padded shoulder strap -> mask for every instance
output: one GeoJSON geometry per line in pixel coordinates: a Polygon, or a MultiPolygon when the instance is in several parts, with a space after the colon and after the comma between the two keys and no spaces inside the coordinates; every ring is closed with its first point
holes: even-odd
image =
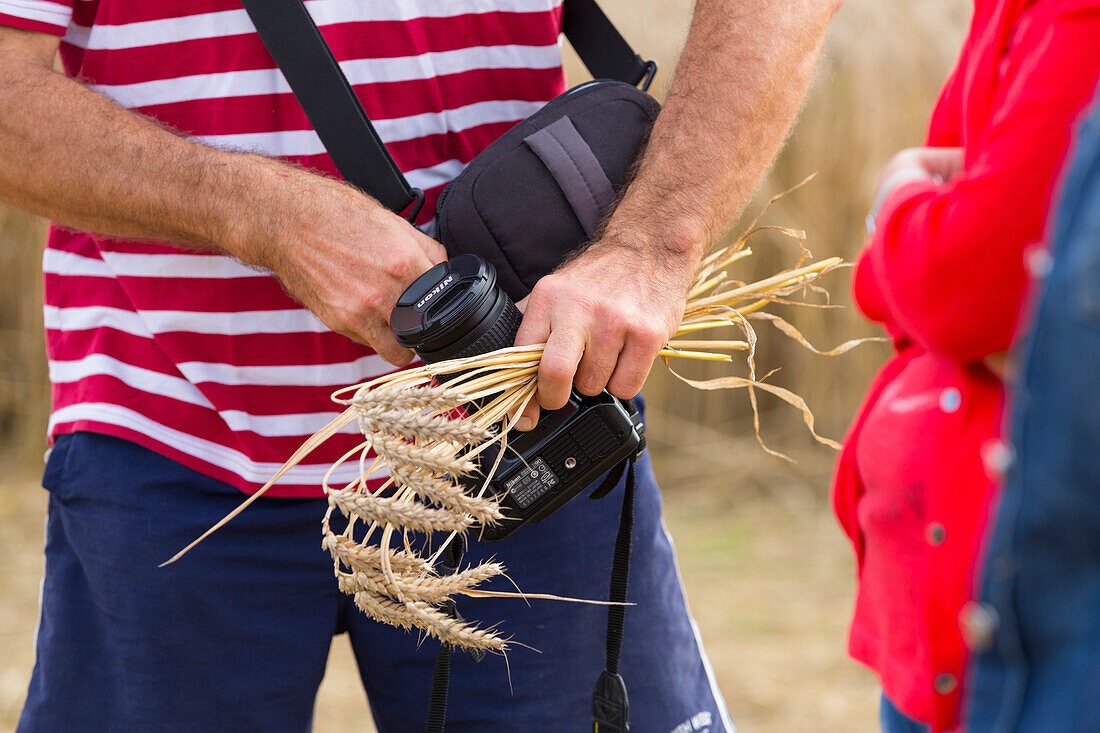
{"type": "Polygon", "coordinates": [[[301,0],[241,0],[266,47],[286,78],[291,88],[340,173],[348,182],[369,193],[396,214],[423,200],[423,194],[410,186],[374,128],[316,25],[301,0]]]}

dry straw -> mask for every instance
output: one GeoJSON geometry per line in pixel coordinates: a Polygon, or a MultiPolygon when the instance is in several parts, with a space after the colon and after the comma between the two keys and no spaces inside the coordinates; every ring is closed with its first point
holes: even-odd
{"type": "MultiPolygon", "coordinates": [[[[437,571],[437,561],[447,543],[479,526],[490,526],[502,519],[500,506],[485,488],[497,465],[486,465],[479,472],[478,457],[495,443],[506,449],[508,435],[524,406],[534,397],[542,345],[520,347],[403,370],[334,392],[333,400],[346,408],[341,415],[305,442],[266,485],[169,562],[173,562],[244,509],[323,442],[353,423],[358,425],[364,440],[335,463],[321,484],[330,504],[322,522],[323,546],[331,555],[340,590],[350,595],[365,614],[381,622],[427,634],[457,646],[503,652],[510,641],[497,630],[455,619],[441,608],[456,595],[577,600],[542,594],[481,590],[475,586],[506,573],[502,564],[487,561],[448,575],[437,571]],[[359,478],[342,487],[329,484],[335,468],[350,461],[357,461],[359,478]],[[380,489],[370,490],[367,478],[385,470],[389,477],[380,489]],[[330,520],[335,511],[349,518],[344,529],[334,532],[330,520]],[[480,408],[471,414],[461,408],[476,401],[480,408]]],[[[760,441],[756,389],[767,391],[799,410],[810,433],[823,444],[838,448],[836,443],[815,433],[812,413],[800,397],[757,376],[755,361],[757,338],[752,322],[764,320],[814,353],[842,354],[864,340],[852,340],[826,352],[815,349],[790,322],[764,310],[775,303],[810,304],[793,298],[819,289],[815,284],[821,276],[843,265],[838,257],[812,263],[801,231],[778,227],[761,227],[754,222],[742,237],[704,257],[690,291],[681,325],[660,355],[672,373],[691,386],[704,390],[745,388],[748,392],[757,437],[760,441]],[[764,230],[776,231],[798,242],[801,254],[794,267],[757,282],[745,283],[734,279],[728,268],[753,253],[748,245],[753,236],[764,230]],[[696,380],[681,376],[672,366],[673,358],[731,362],[735,353],[743,354],[748,375],[696,380]],[[733,329],[741,335],[737,340],[705,339],[699,335],[718,329],[733,329]]],[[[780,455],[760,442],[765,451],[780,455]]]]}

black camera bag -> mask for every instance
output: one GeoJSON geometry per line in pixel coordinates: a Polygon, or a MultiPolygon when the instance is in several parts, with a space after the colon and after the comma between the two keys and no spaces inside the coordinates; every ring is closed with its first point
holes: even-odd
{"type": "Polygon", "coordinates": [[[612,210],[660,107],[653,97],[629,84],[612,80],[596,80],[571,89],[511,129],[482,152],[443,191],[437,205],[437,236],[450,254],[477,254],[495,266],[499,284],[516,301],[526,296],[541,277],[555,269],[569,253],[596,234],[604,217],[612,210]]]}
{"type": "MultiPolygon", "coordinates": [[[[486,148],[444,189],[437,204],[437,237],[451,254],[476,253],[495,267],[501,286],[516,301],[526,296],[538,279],[555,269],[569,255],[597,233],[600,223],[613,208],[661,106],[647,91],[657,64],[638,57],[593,0],[563,0],[562,29],[596,80],[576,87],[555,98],[486,148]]],[[[409,184],[386,149],[301,0],[242,0],[266,47],[279,66],[340,173],[349,182],[376,197],[383,205],[413,222],[423,203],[423,193],[409,184]]]]}

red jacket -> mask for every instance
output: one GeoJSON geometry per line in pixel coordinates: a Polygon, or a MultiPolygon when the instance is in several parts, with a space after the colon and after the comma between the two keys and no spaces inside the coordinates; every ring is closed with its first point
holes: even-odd
{"type": "Polygon", "coordinates": [[[959,628],[959,612],[974,593],[974,569],[995,484],[981,457],[999,434],[1003,396],[1002,383],[983,365],[983,358],[1009,349],[1028,280],[1024,258],[1044,234],[1048,208],[1078,114],[1092,96],[1100,70],[1100,0],[976,0],[974,19],[959,60],[932,114],[927,145],[964,148],[963,171],[943,184],[921,181],[901,185],[886,198],[877,218],[877,228],[858,263],[853,284],[858,305],[868,317],[882,324],[894,339],[897,353],[875,378],[841,452],[834,485],[835,512],[856,550],[860,583],[849,643],[850,654],[879,672],[885,692],[902,711],[942,731],[957,725],[966,651],[959,628]]]}

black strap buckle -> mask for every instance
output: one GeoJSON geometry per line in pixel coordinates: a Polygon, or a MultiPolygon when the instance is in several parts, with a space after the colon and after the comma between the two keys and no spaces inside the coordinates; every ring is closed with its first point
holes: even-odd
{"type": "Polygon", "coordinates": [[[640,89],[644,92],[648,92],[658,70],[658,63],[654,60],[651,59],[645,62],[645,73],[640,83],[640,89]]]}
{"type": "Polygon", "coordinates": [[[629,733],[629,703],[625,683],[621,675],[603,671],[597,682],[592,703],[593,729],[594,733],[629,733]]]}
{"type": "Polygon", "coordinates": [[[410,191],[414,197],[408,208],[408,212],[404,217],[409,223],[415,226],[415,221],[421,211],[425,201],[425,194],[421,189],[413,187],[410,191]]]}

